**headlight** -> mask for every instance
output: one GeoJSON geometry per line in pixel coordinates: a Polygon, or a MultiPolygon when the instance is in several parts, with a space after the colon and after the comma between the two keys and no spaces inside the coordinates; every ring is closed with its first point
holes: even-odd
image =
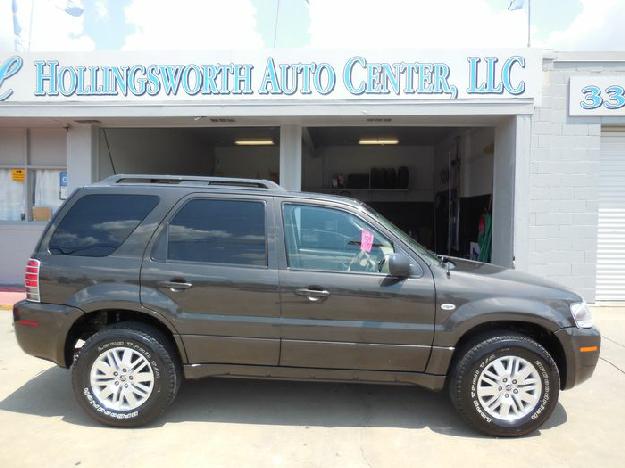
{"type": "Polygon", "coordinates": [[[570,305],[570,310],[578,328],[592,328],[593,324],[591,311],[585,302],[575,303],[570,305]]]}

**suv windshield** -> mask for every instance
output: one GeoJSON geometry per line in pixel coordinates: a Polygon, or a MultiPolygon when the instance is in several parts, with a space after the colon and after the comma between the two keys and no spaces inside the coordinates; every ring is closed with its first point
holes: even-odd
{"type": "Polygon", "coordinates": [[[427,261],[432,261],[438,263],[442,260],[433,252],[423,246],[379,213],[374,209],[365,203],[361,203],[364,209],[375,219],[387,229],[391,231],[414,251],[427,261]]]}

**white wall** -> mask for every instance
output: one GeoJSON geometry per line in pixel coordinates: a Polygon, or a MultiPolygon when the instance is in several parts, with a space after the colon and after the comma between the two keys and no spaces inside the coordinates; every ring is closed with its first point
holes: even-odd
{"type": "MultiPolygon", "coordinates": [[[[449,161],[455,159],[456,145],[457,137],[461,137],[461,131],[454,131],[436,145],[434,147],[433,178],[433,188],[435,193],[445,190],[449,187],[449,179],[446,181],[442,180],[441,175],[443,171],[446,171],[449,165],[449,161]]],[[[461,140],[460,145],[461,156],[462,158],[463,145],[461,140]]]]}
{"type": "Polygon", "coordinates": [[[67,160],[67,130],[63,128],[0,128],[0,165],[13,165],[17,168],[27,165],[50,166],[65,167],[67,160]]]}
{"type": "Polygon", "coordinates": [[[515,172],[517,152],[517,117],[512,116],[502,121],[495,129],[495,147],[493,177],[492,233],[492,262],[506,267],[512,267],[514,263],[515,190],[515,172]]]}
{"type": "Polygon", "coordinates": [[[466,131],[464,135],[466,139],[466,151],[463,155],[461,170],[462,175],[461,194],[462,197],[472,197],[492,194],[493,176],[494,143],[495,133],[493,128],[487,127],[485,128],[477,128],[466,131]]]}
{"type": "Polygon", "coordinates": [[[469,129],[454,131],[434,147],[434,188],[436,193],[448,188],[448,183],[441,180],[441,171],[447,170],[450,151],[452,160],[455,156],[457,137],[459,140],[461,165],[460,170],[460,197],[471,197],[492,194],[493,178],[493,165],[495,132],[493,127],[478,127],[469,129]]]}
{"type": "Polygon", "coordinates": [[[90,125],[82,125],[69,128],[67,141],[68,141],[67,155],[68,177],[68,188],[70,193],[76,189],[92,183],[96,178],[96,161],[97,151],[98,129],[90,125]]]}
{"type": "Polygon", "coordinates": [[[214,176],[220,176],[250,178],[257,178],[273,180],[277,178],[279,170],[279,160],[280,158],[278,146],[267,146],[251,147],[241,146],[219,147],[214,148],[215,160],[214,176]]]}
{"type": "Polygon", "coordinates": [[[562,62],[544,61],[542,106],[537,108],[532,120],[529,187],[529,255],[528,270],[533,273],[554,279],[577,292],[589,302],[593,302],[595,297],[598,208],[598,197],[601,120],[595,117],[569,117],[568,112],[569,77],[573,75],[624,73],[625,69],[624,63],[562,62]]]}
{"type": "Polygon", "coordinates": [[[63,128],[34,128],[30,130],[29,164],[44,165],[65,166],[67,162],[67,130],[63,128]]]}
{"type": "Polygon", "coordinates": [[[23,128],[0,128],[0,165],[6,165],[15,164],[20,165],[24,164],[26,160],[27,140],[27,129],[23,128]]]}
{"type": "Polygon", "coordinates": [[[330,146],[318,147],[313,151],[303,151],[303,179],[302,184],[304,189],[313,190],[323,187],[330,188],[334,176],[338,174],[361,173],[369,173],[371,167],[392,168],[407,166],[410,171],[409,191],[396,193],[383,191],[375,193],[375,201],[398,201],[402,200],[411,201],[433,201],[433,173],[434,155],[433,146],[361,146],[330,146]]]}
{"type": "Polygon", "coordinates": [[[103,179],[113,173],[104,131],[109,142],[111,155],[116,173],[140,173],[202,175],[211,175],[214,167],[214,157],[211,145],[204,142],[198,132],[186,129],[168,128],[138,129],[101,129],[98,140],[98,178],[103,179]]]}

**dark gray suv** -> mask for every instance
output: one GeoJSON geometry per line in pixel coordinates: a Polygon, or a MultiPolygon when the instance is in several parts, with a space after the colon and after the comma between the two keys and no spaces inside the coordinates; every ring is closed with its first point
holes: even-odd
{"type": "Polygon", "coordinates": [[[160,415],[173,401],[183,378],[236,377],[321,380],[418,385],[434,390],[446,389],[459,413],[478,430],[496,436],[523,435],[538,428],[554,411],[560,390],[573,387],[591,376],[599,356],[600,336],[581,297],[553,283],[524,273],[486,264],[432,254],[366,205],[347,198],[286,191],[271,181],[179,176],[117,175],[73,193],[46,229],[25,271],[27,299],[15,305],[13,313],[17,340],[25,352],[72,369],[73,387],[79,404],[99,422],[116,426],[140,426],[160,415]]]}

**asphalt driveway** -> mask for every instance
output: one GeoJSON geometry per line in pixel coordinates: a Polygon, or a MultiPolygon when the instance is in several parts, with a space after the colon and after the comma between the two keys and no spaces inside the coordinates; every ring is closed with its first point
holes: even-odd
{"type": "Polygon", "coordinates": [[[211,379],[185,382],[175,403],[162,418],[150,427],[138,429],[113,429],[100,426],[85,416],[73,399],[69,372],[22,353],[16,343],[9,312],[0,310],[0,466],[87,466],[286,466],[396,467],[401,466],[504,466],[509,467],[564,466],[625,466],[623,443],[625,436],[625,308],[595,308],[595,316],[604,336],[601,359],[593,379],[581,386],[561,394],[560,404],[544,428],[535,434],[519,439],[492,439],[476,434],[457,417],[445,395],[414,388],[350,384],[305,383],[211,379]]]}

